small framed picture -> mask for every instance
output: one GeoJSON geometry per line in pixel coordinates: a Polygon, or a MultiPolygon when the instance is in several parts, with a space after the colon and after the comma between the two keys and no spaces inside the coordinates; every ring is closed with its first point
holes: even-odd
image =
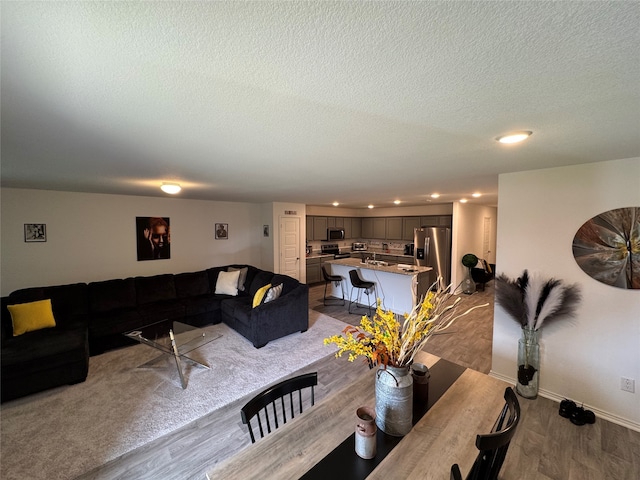
{"type": "Polygon", "coordinates": [[[215,239],[228,239],[228,224],[226,223],[215,223],[215,239]]]}
{"type": "Polygon", "coordinates": [[[36,224],[33,223],[29,224],[24,224],[24,242],[47,242],[46,233],[46,224],[36,224]]]}
{"type": "Polygon", "coordinates": [[[269,225],[263,225],[263,236],[265,237],[269,237],[269,225]]]}

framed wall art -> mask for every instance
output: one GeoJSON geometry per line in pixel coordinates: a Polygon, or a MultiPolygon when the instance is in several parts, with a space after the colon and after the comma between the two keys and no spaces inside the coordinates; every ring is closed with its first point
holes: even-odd
{"type": "Polygon", "coordinates": [[[263,225],[263,236],[265,237],[269,237],[269,225],[263,225]]]}
{"type": "Polygon", "coordinates": [[[215,223],[215,239],[228,239],[228,224],[226,223],[215,223]]]}
{"type": "Polygon", "coordinates": [[[28,223],[30,224],[24,224],[24,241],[28,243],[35,242],[47,242],[46,228],[46,224],[28,223]]]}
{"type": "Polygon", "coordinates": [[[640,289],[640,207],[629,207],[610,210],[599,214],[590,219],[579,228],[573,240],[573,255],[579,267],[588,275],[599,282],[615,287],[626,289],[640,289]]]}
{"type": "Polygon", "coordinates": [[[170,221],[169,217],[136,217],[137,261],[165,259],[170,259],[170,221]]]}

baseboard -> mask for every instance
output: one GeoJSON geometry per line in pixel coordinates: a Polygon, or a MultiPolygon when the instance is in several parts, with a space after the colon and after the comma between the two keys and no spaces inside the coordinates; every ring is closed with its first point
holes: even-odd
{"type": "MultiPolygon", "coordinates": [[[[584,403],[584,407],[594,412],[596,416],[603,419],[630,429],[636,431],[640,432],[640,423],[634,422],[630,420],[593,407],[584,403]]],[[[539,395],[545,398],[558,402],[558,403],[566,398],[553,392],[543,389],[539,389],[539,395]]],[[[516,380],[514,377],[510,377],[496,373],[492,371],[488,374],[493,377],[506,382],[515,386],[516,380]]]]}

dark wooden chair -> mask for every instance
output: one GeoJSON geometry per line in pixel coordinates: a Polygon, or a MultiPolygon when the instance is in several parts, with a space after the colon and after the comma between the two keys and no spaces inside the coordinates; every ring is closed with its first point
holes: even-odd
{"type": "Polygon", "coordinates": [[[483,259],[478,260],[483,266],[483,268],[471,268],[471,275],[473,279],[477,286],[477,290],[484,291],[486,283],[494,279],[495,275],[495,264],[489,264],[483,259]]]}
{"type": "MultiPolygon", "coordinates": [[[[520,419],[520,406],[516,395],[512,388],[507,387],[504,396],[506,402],[490,434],[479,434],[476,438],[476,443],[479,453],[466,479],[471,480],[496,480],[505,458],[510,442],[514,435],[520,419]]],[[[454,464],[451,468],[450,480],[463,480],[458,464],[454,464]]]]}
{"type": "Polygon", "coordinates": [[[367,296],[367,301],[369,312],[369,316],[371,316],[371,311],[370,290],[375,288],[375,283],[371,281],[365,281],[359,276],[358,271],[354,269],[349,271],[350,279],[352,286],[349,297],[349,305],[348,312],[352,314],[351,307],[354,302],[351,300],[353,295],[353,290],[354,288],[358,289],[357,297],[355,302],[356,306],[360,303],[361,299],[360,299],[362,291],[364,290],[367,296]]]}
{"type": "Polygon", "coordinates": [[[295,417],[296,413],[294,406],[297,402],[298,414],[303,413],[303,401],[302,390],[310,387],[310,406],[315,405],[314,388],[317,384],[317,371],[288,379],[270,387],[258,394],[241,409],[242,422],[247,425],[252,443],[256,442],[251,422],[255,416],[261,438],[275,429],[279,427],[280,423],[284,424],[295,417]]]}
{"type": "Polygon", "coordinates": [[[327,286],[331,284],[331,282],[335,282],[337,287],[339,282],[342,293],[342,305],[345,305],[344,287],[342,283],[343,277],[339,275],[333,275],[328,272],[325,265],[321,266],[323,276],[325,283],[323,301],[323,303],[326,307],[327,303],[327,286]]]}

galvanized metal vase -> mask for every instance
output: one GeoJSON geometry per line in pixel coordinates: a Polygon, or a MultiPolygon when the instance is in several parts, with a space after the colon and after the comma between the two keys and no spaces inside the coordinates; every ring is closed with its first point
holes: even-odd
{"type": "Polygon", "coordinates": [[[404,436],[412,429],[413,404],[413,379],[409,367],[402,367],[380,366],[376,374],[376,425],[384,432],[392,436],[404,436]]]}

